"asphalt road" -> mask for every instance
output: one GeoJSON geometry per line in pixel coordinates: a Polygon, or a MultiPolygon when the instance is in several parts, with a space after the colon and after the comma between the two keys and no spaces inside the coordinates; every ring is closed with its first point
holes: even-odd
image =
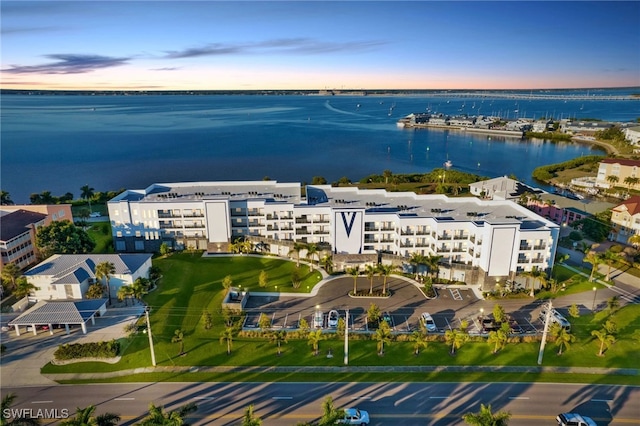
{"type": "Polygon", "coordinates": [[[526,426],[555,424],[555,416],[561,412],[577,412],[591,417],[600,425],[640,424],[640,387],[571,384],[487,383],[210,383],[155,383],[150,384],[110,384],[75,386],[34,387],[13,389],[4,387],[3,393],[14,391],[18,396],[13,408],[31,409],[34,414],[39,409],[75,412],[75,408],[95,404],[97,408],[96,414],[111,412],[121,415],[123,424],[133,424],[146,414],[150,402],[173,409],[190,402],[196,402],[199,410],[188,418],[195,425],[227,425],[238,424],[246,406],[254,404],[256,415],[263,419],[263,425],[294,425],[300,422],[317,420],[321,414],[321,403],[327,395],[331,395],[337,407],[355,407],[369,411],[372,425],[462,425],[461,414],[478,411],[480,404],[491,404],[494,411],[505,410],[512,412],[511,423],[526,426]]]}

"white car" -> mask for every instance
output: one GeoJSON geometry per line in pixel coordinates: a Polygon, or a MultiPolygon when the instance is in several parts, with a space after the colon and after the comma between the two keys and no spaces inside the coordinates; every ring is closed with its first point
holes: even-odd
{"type": "Polygon", "coordinates": [[[561,413],[556,418],[559,426],[597,426],[594,420],[586,416],[582,416],[576,413],[561,413]]]}
{"type": "Polygon", "coordinates": [[[336,328],[338,324],[339,315],[337,311],[335,310],[331,310],[328,315],[328,327],[332,328],[336,328]]]}
{"type": "Polygon", "coordinates": [[[429,313],[425,312],[421,314],[420,322],[425,326],[427,331],[429,332],[433,332],[437,331],[437,327],[432,317],[429,313]]]}
{"type": "Polygon", "coordinates": [[[341,424],[354,425],[368,425],[370,421],[369,418],[369,412],[355,408],[349,408],[344,410],[345,411],[345,415],[344,419],[340,422],[341,424]]]}
{"type": "Polygon", "coordinates": [[[316,328],[323,328],[324,324],[324,315],[321,311],[317,311],[314,313],[313,320],[313,327],[316,328]]]}
{"type": "Polygon", "coordinates": [[[101,217],[101,213],[99,212],[93,212],[88,216],[91,218],[96,218],[101,217]]]}

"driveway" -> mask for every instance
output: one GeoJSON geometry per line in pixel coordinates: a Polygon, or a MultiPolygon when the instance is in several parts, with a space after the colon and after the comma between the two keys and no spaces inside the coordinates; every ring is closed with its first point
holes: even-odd
{"type": "Polygon", "coordinates": [[[139,304],[134,306],[113,308],[109,309],[104,316],[96,318],[95,325],[87,322],[87,334],[83,335],[79,327],[71,329],[71,333],[67,335],[64,329],[54,329],[53,336],[47,331],[39,331],[35,336],[30,332],[15,336],[15,330],[3,331],[1,337],[2,342],[7,348],[1,358],[0,383],[6,387],[53,385],[57,384],[40,374],[40,369],[53,359],[53,354],[59,345],[67,343],[83,343],[95,341],[106,341],[120,338],[126,335],[124,331],[125,325],[134,321],[144,313],[144,306],[139,304]]]}

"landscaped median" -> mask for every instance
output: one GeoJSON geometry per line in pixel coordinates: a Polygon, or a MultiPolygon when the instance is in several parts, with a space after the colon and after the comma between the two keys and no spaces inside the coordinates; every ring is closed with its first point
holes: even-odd
{"type": "Polygon", "coordinates": [[[640,305],[631,305],[618,309],[607,309],[571,320],[574,340],[559,356],[557,343],[548,341],[542,365],[538,366],[539,337],[519,338],[512,336],[501,350],[494,354],[495,343],[487,343],[487,337],[475,336],[464,342],[451,354],[451,341],[445,341],[444,335],[427,335],[416,356],[416,341],[410,334],[399,338],[393,335],[384,342],[384,356],[379,356],[379,340],[350,333],[348,366],[344,365],[344,339],[334,333],[320,333],[317,356],[309,335],[286,334],[285,339],[273,337],[271,330],[265,330],[262,337],[239,336],[237,324],[228,328],[221,307],[224,291],[222,281],[230,274],[234,286],[249,290],[264,291],[258,284],[259,273],[266,270],[269,279],[267,288],[277,281],[278,290],[289,292],[293,290],[289,277],[296,263],[275,258],[242,256],[207,258],[183,254],[153,261],[161,268],[163,277],[157,290],[146,296],[145,300],[151,308],[151,322],[157,367],[150,369],[151,363],[148,336],[140,331],[130,336],[120,362],[113,364],[90,362],[62,366],[46,365],[41,372],[55,380],[124,382],[129,381],[168,380],[195,381],[260,380],[352,381],[373,380],[387,381],[464,380],[572,381],[625,384],[640,384],[636,355],[640,350],[640,305]],[[603,356],[597,356],[602,344],[591,332],[601,330],[608,319],[615,322],[615,342],[606,349],[603,356]],[[204,312],[209,312],[212,326],[207,330],[204,312]],[[176,340],[176,330],[182,330],[181,341],[176,340]]]}

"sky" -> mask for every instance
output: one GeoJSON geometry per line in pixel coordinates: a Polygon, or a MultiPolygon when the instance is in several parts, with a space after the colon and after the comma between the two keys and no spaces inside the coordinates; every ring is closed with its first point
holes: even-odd
{"type": "Polygon", "coordinates": [[[640,1],[531,1],[392,1],[257,1],[13,1],[1,0],[1,37],[0,87],[6,89],[149,90],[240,90],[407,89],[536,89],[640,86],[640,1]]]}

